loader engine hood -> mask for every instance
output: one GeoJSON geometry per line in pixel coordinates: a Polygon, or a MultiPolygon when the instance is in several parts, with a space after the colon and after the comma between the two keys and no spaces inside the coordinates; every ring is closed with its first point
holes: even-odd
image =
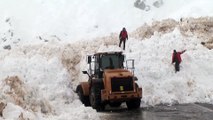
{"type": "Polygon", "coordinates": [[[133,75],[130,71],[123,69],[115,69],[111,70],[109,69],[104,71],[104,83],[106,88],[105,89],[109,90],[111,92],[119,92],[132,91],[134,90],[134,86],[133,75]]]}

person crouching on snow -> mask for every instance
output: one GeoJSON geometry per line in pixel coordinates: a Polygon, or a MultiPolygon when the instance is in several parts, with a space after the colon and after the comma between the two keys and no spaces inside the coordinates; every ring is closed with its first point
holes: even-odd
{"type": "Polygon", "coordinates": [[[120,33],[119,37],[120,41],[119,46],[120,48],[123,41],[123,50],[125,50],[125,44],[127,39],[128,41],[128,35],[126,30],[125,27],[124,27],[120,33]]]}
{"type": "Polygon", "coordinates": [[[183,52],[178,52],[175,50],[174,49],[172,56],[172,64],[175,63],[175,72],[178,72],[180,69],[179,63],[180,64],[182,60],[181,58],[181,54],[182,54],[187,50],[181,51],[183,52]]]}

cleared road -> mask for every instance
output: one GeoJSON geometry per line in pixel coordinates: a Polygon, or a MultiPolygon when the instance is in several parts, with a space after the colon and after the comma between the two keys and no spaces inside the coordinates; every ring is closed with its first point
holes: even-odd
{"type": "Polygon", "coordinates": [[[213,120],[213,105],[207,104],[179,104],[181,105],[177,105],[171,106],[161,105],[149,108],[142,108],[138,110],[130,111],[129,111],[125,108],[117,109],[111,110],[113,109],[109,109],[104,112],[98,113],[99,114],[100,114],[102,120],[213,120]]]}

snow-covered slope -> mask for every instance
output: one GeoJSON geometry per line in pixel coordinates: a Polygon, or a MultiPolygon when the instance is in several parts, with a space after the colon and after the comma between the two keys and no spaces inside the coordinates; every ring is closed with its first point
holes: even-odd
{"type": "Polygon", "coordinates": [[[148,11],[142,10],[134,7],[134,0],[114,0],[116,1],[108,0],[80,0],[59,0],[35,0],[31,1],[27,0],[19,0],[18,2],[15,0],[1,0],[0,3],[1,7],[0,8],[0,24],[4,26],[0,28],[0,31],[4,32],[8,32],[9,28],[14,34],[15,39],[21,39],[24,43],[29,42],[29,43],[41,41],[54,39],[64,41],[75,41],[81,39],[85,39],[92,38],[109,34],[115,32],[117,33],[121,28],[125,26],[127,30],[131,31],[135,29],[145,22],[151,23],[154,20],[169,18],[173,18],[178,19],[181,17],[190,17],[209,16],[213,15],[213,11],[211,6],[213,2],[209,0],[187,0],[187,2],[184,0],[173,1],[169,0],[145,0],[144,4],[150,8],[148,11]],[[153,5],[156,1],[161,3],[158,8],[153,5]],[[9,20],[6,24],[5,22],[9,19],[9,20]],[[8,22],[10,25],[9,27],[8,22]]]}
{"type": "Polygon", "coordinates": [[[200,102],[209,103],[213,104],[213,91],[211,82],[213,76],[212,72],[213,68],[212,61],[213,63],[213,51],[206,48],[200,44],[200,40],[195,37],[188,37],[190,38],[183,37],[179,30],[176,29],[171,33],[163,35],[157,33],[147,41],[138,41],[130,42],[128,50],[132,52],[127,54],[132,58],[136,58],[136,73],[139,77],[140,82],[143,87],[144,96],[142,101],[147,105],[165,104],[188,103],[200,102]],[[173,49],[179,50],[177,51],[187,50],[182,56],[183,62],[181,63],[180,72],[176,73],[175,74],[174,67],[171,63],[173,49]]]}
{"type": "MultiPolygon", "coordinates": [[[[137,6],[134,0],[102,0],[71,0],[30,0],[19,0],[18,2],[14,0],[0,0],[0,7],[0,72],[0,110],[3,116],[1,119],[15,119],[19,118],[40,119],[69,119],[73,120],[92,119],[100,119],[105,114],[97,114],[92,108],[83,106],[74,92],[75,88],[79,81],[84,81],[88,78],[79,71],[85,70],[86,65],[85,58],[86,54],[90,54],[98,51],[121,50],[118,46],[117,36],[121,28],[125,26],[129,32],[130,38],[127,43],[127,48],[124,52],[128,58],[134,58],[136,62],[136,68],[135,73],[139,79],[138,84],[143,87],[143,97],[141,107],[149,105],[154,105],[162,103],[169,104],[180,103],[203,102],[213,104],[212,74],[213,68],[213,51],[208,49],[199,43],[205,39],[212,39],[212,36],[208,34],[203,34],[203,31],[196,31],[196,29],[203,29],[203,26],[197,26],[190,24],[190,20],[179,22],[180,18],[208,16],[212,16],[213,12],[212,4],[212,0],[188,0],[187,2],[184,0],[173,1],[169,0],[150,0],[139,2],[137,6]],[[171,65],[171,56],[173,49],[182,50],[188,50],[182,56],[181,71],[175,74],[173,65],[171,65]],[[163,25],[168,22],[161,22],[151,29],[149,25],[155,20],[161,20],[168,18],[172,18],[176,20],[174,25],[163,25]],[[141,9],[140,5],[144,5],[146,9],[141,9]],[[179,27],[183,24],[188,27],[179,27]],[[144,24],[146,21],[148,25],[144,24]]],[[[207,25],[209,34],[213,29],[211,25],[212,21],[207,19],[210,23],[207,25]]],[[[200,24],[205,24],[202,20],[200,24]]]]}

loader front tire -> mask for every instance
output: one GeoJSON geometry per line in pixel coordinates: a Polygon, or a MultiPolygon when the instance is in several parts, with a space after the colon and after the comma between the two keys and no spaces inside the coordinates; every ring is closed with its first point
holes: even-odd
{"type": "Polygon", "coordinates": [[[98,86],[92,86],[90,91],[89,100],[90,98],[90,103],[93,109],[96,109],[96,111],[103,111],[105,107],[106,106],[102,103],[101,98],[101,88],[98,86]]]}
{"type": "Polygon", "coordinates": [[[79,86],[78,84],[77,89],[76,91],[78,95],[81,102],[86,106],[90,106],[89,97],[90,96],[86,96],[83,94],[83,90],[80,84],[79,86]]]}

